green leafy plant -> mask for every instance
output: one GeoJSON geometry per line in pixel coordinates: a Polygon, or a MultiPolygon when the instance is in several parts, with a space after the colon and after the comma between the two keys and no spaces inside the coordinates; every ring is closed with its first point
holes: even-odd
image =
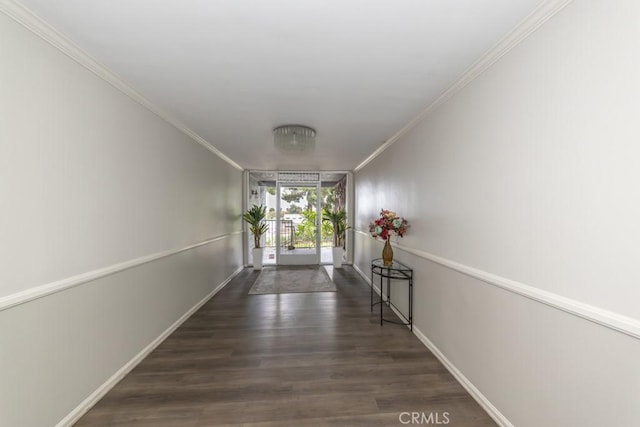
{"type": "Polygon", "coordinates": [[[314,247],[316,243],[316,211],[305,210],[301,212],[303,218],[301,223],[296,226],[295,234],[296,240],[296,246],[301,247],[314,247]]]}
{"type": "Polygon", "coordinates": [[[254,205],[243,214],[243,218],[249,225],[249,229],[254,236],[254,240],[255,248],[260,248],[260,244],[261,236],[267,232],[269,227],[267,223],[264,221],[266,217],[266,206],[262,205],[254,205]]]}
{"type": "Polygon", "coordinates": [[[330,211],[324,208],[322,222],[328,222],[331,224],[333,231],[334,247],[343,247],[345,238],[346,232],[351,227],[347,226],[346,211],[343,209],[334,211],[330,211]]]}
{"type": "MultiPolygon", "coordinates": [[[[297,247],[315,247],[316,243],[316,231],[317,233],[316,220],[317,216],[316,211],[305,210],[300,214],[304,217],[302,221],[296,228],[295,234],[297,247]]],[[[321,235],[321,243],[332,239],[332,228],[330,224],[323,222],[320,229],[321,235]]]]}

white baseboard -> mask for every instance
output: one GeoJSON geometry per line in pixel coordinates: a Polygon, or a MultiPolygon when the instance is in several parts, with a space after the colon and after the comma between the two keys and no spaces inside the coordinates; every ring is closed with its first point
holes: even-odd
{"type": "Polygon", "coordinates": [[[70,427],[80,419],[85,414],[120,381],[185,321],[206,303],[245,268],[241,266],[236,270],[213,290],[184,314],[141,351],[115,373],[58,423],[55,427],[70,427]]]}
{"type": "Polygon", "coordinates": [[[456,367],[452,362],[448,360],[444,354],[413,324],[413,333],[436,357],[465,389],[499,426],[504,427],[513,427],[513,424],[486,398],[456,367]]]}
{"type": "MultiPolygon", "coordinates": [[[[465,389],[500,427],[513,427],[513,425],[461,372],[452,362],[448,360],[444,354],[437,348],[437,346],[426,337],[414,323],[413,326],[413,333],[436,357],[465,389]]],[[[353,268],[358,272],[367,283],[371,286],[371,281],[357,265],[353,263],[353,268]]],[[[374,283],[373,288],[378,295],[380,295],[380,290],[374,283]]],[[[400,313],[393,307],[390,308],[400,317],[400,313]]],[[[385,299],[384,294],[381,298],[385,299]]]]}
{"type": "Polygon", "coordinates": [[[354,262],[352,266],[369,285],[371,284],[371,280],[370,279],[358,266],[355,262],[354,262]]]}

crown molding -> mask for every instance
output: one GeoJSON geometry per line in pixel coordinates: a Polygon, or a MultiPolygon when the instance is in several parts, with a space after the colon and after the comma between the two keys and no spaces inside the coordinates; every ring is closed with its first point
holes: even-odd
{"type": "Polygon", "coordinates": [[[396,133],[388,139],[370,155],[354,168],[354,172],[359,171],[421,122],[439,107],[483,73],[495,63],[570,3],[574,0],[547,0],[538,7],[510,32],[505,36],[492,48],[484,54],[468,68],[464,71],[460,77],[442,93],[425,109],[396,133]]]}
{"type": "Polygon", "coordinates": [[[70,58],[90,71],[153,113],[185,134],[193,140],[238,170],[245,169],[223,153],[217,148],[177,119],[151,102],[124,82],[121,78],[88,54],[72,41],[51,26],[18,1],[12,0],[0,0],[0,11],[27,29],[47,42],[70,58]]]}

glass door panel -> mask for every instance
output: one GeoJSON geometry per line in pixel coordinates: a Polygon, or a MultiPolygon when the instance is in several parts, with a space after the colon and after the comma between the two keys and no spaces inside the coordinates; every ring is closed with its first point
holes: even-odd
{"type": "Polygon", "coordinates": [[[278,223],[276,227],[277,251],[278,264],[285,265],[319,264],[320,244],[320,227],[321,215],[319,211],[320,201],[318,197],[321,187],[319,183],[288,183],[278,185],[278,223]]]}

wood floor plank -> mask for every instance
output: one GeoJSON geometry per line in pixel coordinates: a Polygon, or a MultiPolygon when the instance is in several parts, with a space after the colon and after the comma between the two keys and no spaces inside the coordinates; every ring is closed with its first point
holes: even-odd
{"type": "MultiPolygon", "coordinates": [[[[250,426],[254,427],[319,426],[406,426],[399,418],[413,412],[442,417],[446,412],[450,426],[494,426],[493,421],[439,362],[407,328],[391,324],[379,325],[379,311],[369,312],[369,287],[351,267],[330,271],[337,288],[337,292],[266,295],[247,295],[259,273],[247,269],[240,274],[169,337],[77,422],[76,426],[250,426]]],[[[391,311],[384,316],[395,316],[391,311]]]]}

